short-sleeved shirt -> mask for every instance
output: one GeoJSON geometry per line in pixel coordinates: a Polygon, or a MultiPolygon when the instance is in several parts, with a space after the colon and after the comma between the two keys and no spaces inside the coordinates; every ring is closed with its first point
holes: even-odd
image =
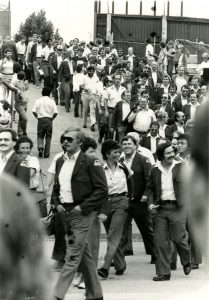
{"type": "Polygon", "coordinates": [[[118,90],[116,89],[114,85],[108,88],[107,89],[107,95],[106,95],[108,102],[108,107],[114,108],[116,106],[117,102],[121,101],[121,94],[127,89],[124,87],[120,86],[118,90]]]}
{"type": "Polygon", "coordinates": [[[106,163],[103,167],[104,169],[107,181],[108,187],[108,193],[109,195],[116,194],[120,194],[124,192],[128,192],[127,181],[126,176],[124,171],[120,165],[121,164],[117,164],[115,171],[113,173],[110,169],[106,163]]]}
{"type": "Polygon", "coordinates": [[[35,101],[35,104],[32,110],[32,112],[38,113],[37,114],[38,118],[49,117],[47,118],[52,118],[55,113],[58,114],[58,111],[55,102],[51,98],[47,96],[43,96],[35,101]]]}

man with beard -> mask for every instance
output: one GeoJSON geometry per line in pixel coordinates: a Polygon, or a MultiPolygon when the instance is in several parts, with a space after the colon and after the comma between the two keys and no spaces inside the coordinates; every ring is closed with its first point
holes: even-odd
{"type": "Polygon", "coordinates": [[[157,151],[157,155],[159,162],[151,171],[146,193],[148,200],[148,206],[151,213],[155,214],[154,222],[155,226],[154,238],[156,251],[156,276],[152,278],[155,281],[165,281],[170,280],[171,273],[170,268],[171,247],[170,240],[175,244],[182,263],[185,275],[189,275],[191,268],[190,248],[188,244],[188,236],[186,230],[186,209],[185,200],[182,194],[183,183],[182,169],[182,165],[174,161],[174,151],[170,142],[166,142],[159,145],[157,151]]]}

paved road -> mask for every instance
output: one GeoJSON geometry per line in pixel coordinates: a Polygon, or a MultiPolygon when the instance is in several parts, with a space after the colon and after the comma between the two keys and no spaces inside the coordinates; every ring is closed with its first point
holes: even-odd
{"type": "MultiPolygon", "coordinates": [[[[153,282],[152,278],[155,274],[154,266],[149,263],[151,257],[144,255],[144,250],[143,243],[137,239],[134,243],[134,251],[135,255],[127,258],[127,270],[123,276],[115,276],[113,268],[111,270],[109,280],[102,280],[102,284],[104,292],[104,299],[107,300],[159,300],[172,300],[187,299],[204,300],[209,299],[209,269],[203,266],[198,270],[193,271],[189,276],[185,276],[179,261],[177,271],[173,271],[171,280],[164,282],[153,282]]],[[[41,159],[41,166],[44,172],[46,172],[52,158],[57,152],[61,151],[59,140],[61,133],[69,126],[82,126],[82,118],[73,118],[73,113],[66,113],[63,107],[59,106],[58,109],[60,113],[54,122],[54,130],[52,142],[51,155],[49,159],[41,159]]],[[[41,96],[41,90],[31,87],[28,93],[29,100],[28,116],[29,120],[28,125],[28,134],[34,142],[33,154],[37,156],[36,143],[36,130],[37,122],[31,112],[35,100],[41,96]]],[[[84,292],[72,287],[66,296],[65,300],[84,300],[84,292]]],[[[50,259],[53,245],[53,239],[46,239],[45,244],[45,248],[46,254],[49,259],[50,263],[53,263],[50,259]]],[[[101,265],[105,252],[106,246],[106,242],[104,239],[101,243],[99,258],[99,265],[101,265]]],[[[49,290],[51,291],[59,273],[52,272],[52,285],[49,286],[49,290]]],[[[96,132],[92,134],[88,129],[84,129],[85,132],[98,139],[98,133],[96,132]]],[[[133,228],[134,233],[138,233],[135,225],[133,228]]]]}

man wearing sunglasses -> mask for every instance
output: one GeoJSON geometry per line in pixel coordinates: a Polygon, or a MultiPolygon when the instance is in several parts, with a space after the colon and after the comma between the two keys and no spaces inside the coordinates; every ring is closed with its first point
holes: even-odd
{"type": "Polygon", "coordinates": [[[77,271],[82,272],[86,287],[86,293],[87,299],[98,300],[103,300],[102,289],[98,278],[96,266],[92,258],[87,240],[89,229],[93,220],[94,212],[98,210],[101,206],[107,200],[108,192],[106,179],[104,171],[99,160],[88,156],[81,151],[81,146],[84,139],[84,133],[78,128],[68,128],[64,133],[62,137],[62,144],[65,146],[66,152],[62,157],[57,160],[56,167],[55,181],[53,189],[52,198],[54,204],[63,222],[67,234],[66,237],[67,245],[66,262],[62,269],[54,290],[54,295],[56,300],[63,299],[77,271]]]}
{"type": "Polygon", "coordinates": [[[168,116],[168,122],[167,120],[168,125],[170,125],[174,123],[174,118],[175,112],[174,108],[170,105],[168,97],[168,96],[169,95],[164,93],[161,98],[161,104],[159,104],[156,106],[156,110],[158,110],[162,112],[167,112],[168,116]]]}

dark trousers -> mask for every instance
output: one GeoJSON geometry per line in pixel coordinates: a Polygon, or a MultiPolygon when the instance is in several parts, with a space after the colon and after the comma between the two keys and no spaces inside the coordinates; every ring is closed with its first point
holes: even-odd
{"type": "Polygon", "coordinates": [[[60,91],[63,91],[61,92],[64,96],[65,102],[65,107],[67,112],[69,112],[70,108],[71,91],[71,87],[72,88],[70,80],[68,81],[65,80],[67,79],[63,79],[63,80],[60,87],[60,91]]]}
{"type": "Polygon", "coordinates": [[[58,89],[58,83],[57,78],[53,78],[52,84],[53,86],[53,95],[55,103],[58,105],[58,92],[57,87],[58,89]]]}
{"type": "Polygon", "coordinates": [[[40,118],[38,119],[37,134],[37,142],[38,150],[40,149],[44,149],[44,153],[45,155],[49,155],[50,154],[50,150],[52,133],[52,118],[44,117],[45,118],[40,118]],[[44,139],[45,141],[45,147],[44,144],[44,139]]]}
{"type": "Polygon", "coordinates": [[[27,133],[27,117],[26,113],[27,111],[27,106],[25,105],[17,105],[16,103],[15,108],[19,115],[18,128],[18,135],[23,135],[21,134],[26,135],[27,133]]]}
{"type": "Polygon", "coordinates": [[[80,113],[81,111],[81,117],[82,115],[82,111],[83,105],[81,101],[81,93],[79,92],[74,92],[74,105],[75,103],[74,110],[74,116],[77,117],[79,116],[79,104],[81,108],[80,113]]]}
{"type": "Polygon", "coordinates": [[[97,270],[90,251],[89,245],[87,241],[88,234],[90,226],[92,222],[93,217],[93,213],[84,216],[81,212],[74,210],[70,211],[66,211],[60,214],[65,227],[66,233],[66,242],[67,246],[66,263],[62,269],[59,277],[55,287],[54,294],[57,298],[63,299],[67,291],[70,286],[77,271],[79,266],[79,271],[81,271],[83,275],[86,288],[86,295],[87,299],[96,299],[102,297],[102,290],[100,282],[97,274],[97,270]]]}
{"type": "Polygon", "coordinates": [[[186,231],[186,216],[185,207],[179,207],[169,204],[167,204],[160,207],[156,215],[154,220],[155,224],[155,231],[154,235],[156,255],[156,275],[165,275],[170,274],[170,268],[171,252],[172,254],[170,239],[175,245],[178,253],[180,257],[181,263],[183,266],[190,263],[191,257],[190,252],[190,248],[188,242],[188,235],[186,231]]]}
{"type": "Polygon", "coordinates": [[[56,213],[55,216],[55,241],[52,255],[52,259],[59,261],[63,261],[65,260],[66,250],[65,231],[65,230],[60,214],[56,213]]]}

